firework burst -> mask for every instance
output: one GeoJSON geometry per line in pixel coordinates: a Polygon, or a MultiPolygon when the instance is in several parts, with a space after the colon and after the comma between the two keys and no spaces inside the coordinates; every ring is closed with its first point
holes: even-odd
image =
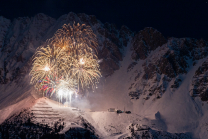
{"type": "Polygon", "coordinates": [[[90,26],[86,26],[85,24],[80,25],[78,22],[76,26],[75,22],[72,26],[69,24],[64,24],[62,27],[62,29],[60,29],[56,32],[52,38],[48,40],[50,43],[54,44],[59,47],[63,48],[67,48],[71,50],[72,49],[78,49],[82,46],[86,47],[87,46],[91,48],[96,49],[96,48],[98,45],[97,41],[96,36],[93,32],[93,31],[90,26]]]}
{"type": "Polygon", "coordinates": [[[67,90],[72,90],[70,91],[76,92],[77,90],[76,91],[77,86],[77,82],[72,79],[68,79],[64,80],[60,80],[57,86],[57,90],[60,90],[62,88],[67,88],[67,90]]]}
{"type": "Polygon", "coordinates": [[[51,96],[56,92],[58,88],[57,85],[60,84],[60,79],[61,81],[62,77],[59,78],[55,75],[49,75],[49,77],[47,76],[38,83],[36,83],[37,87],[41,88],[39,90],[39,91],[43,91],[43,96],[45,93],[45,96],[51,96]]]}
{"type": "MultiPolygon", "coordinates": [[[[66,73],[65,69],[68,69],[65,67],[69,66],[64,62],[66,59],[66,53],[60,48],[54,46],[50,46],[48,45],[47,47],[43,47],[39,48],[39,49],[34,56],[33,61],[33,66],[30,72],[31,77],[32,75],[31,82],[33,84],[37,84],[36,87],[42,79],[46,79],[44,78],[55,75],[59,78],[64,75],[61,73],[66,73]]],[[[38,88],[40,88],[39,86],[38,88]]]]}
{"type": "Polygon", "coordinates": [[[76,24],[70,25],[71,24],[65,25],[67,24],[63,25],[62,29],[60,29],[56,32],[52,38],[48,40],[48,42],[62,48],[67,54],[67,62],[69,66],[68,65],[67,73],[66,74],[78,82],[78,88],[80,87],[84,88],[85,87],[93,86],[98,82],[99,78],[101,75],[99,68],[98,59],[96,55],[96,49],[98,45],[97,38],[96,40],[96,35],[94,34],[92,29],[84,24],[80,25],[79,22],[76,26],[76,24]]]}
{"type": "Polygon", "coordinates": [[[46,47],[42,46],[38,48],[34,56],[33,61],[33,66],[30,72],[31,77],[31,82],[39,91],[43,91],[46,95],[47,94],[53,95],[56,91],[60,95],[61,93],[61,98],[69,92],[76,92],[80,87],[83,89],[90,86],[94,87],[97,82],[101,76],[100,70],[99,68],[98,59],[96,55],[96,50],[98,43],[95,35],[90,27],[84,24],[80,25],[79,22],[77,25],[73,24],[72,27],[70,24],[66,25],[63,25],[62,29],[58,30],[51,39],[47,40],[46,44],[48,44],[46,47]]]}
{"type": "Polygon", "coordinates": [[[101,73],[99,67],[98,61],[91,55],[82,55],[78,58],[80,59],[74,59],[72,62],[72,67],[70,71],[71,77],[75,80],[77,80],[78,84],[78,88],[81,87],[83,87],[82,88],[91,86],[94,87],[94,85],[98,82],[100,77],[101,77],[101,73]]]}

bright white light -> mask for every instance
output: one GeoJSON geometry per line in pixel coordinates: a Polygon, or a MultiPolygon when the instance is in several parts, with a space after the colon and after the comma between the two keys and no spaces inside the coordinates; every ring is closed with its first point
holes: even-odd
{"type": "Polygon", "coordinates": [[[73,91],[69,91],[69,94],[73,94],[73,91]]]}
{"type": "Polygon", "coordinates": [[[45,66],[44,70],[47,71],[49,71],[51,69],[47,66],[45,66]]]}
{"type": "Polygon", "coordinates": [[[58,96],[61,102],[62,102],[62,98],[65,98],[69,100],[69,103],[71,103],[72,96],[74,92],[73,91],[66,88],[62,88],[58,90],[58,96]]]}
{"type": "Polygon", "coordinates": [[[85,64],[84,60],[83,59],[82,57],[80,60],[80,64],[85,64]]]}
{"type": "MultiPolygon", "coordinates": [[[[65,97],[69,96],[70,93],[71,95],[71,91],[67,90],[69,89],[62,88],[58,90],[58,95],[61,97],[65,97]]],[[[73,93],[73,92],[72,91],[72,93],[73,93]]]]}

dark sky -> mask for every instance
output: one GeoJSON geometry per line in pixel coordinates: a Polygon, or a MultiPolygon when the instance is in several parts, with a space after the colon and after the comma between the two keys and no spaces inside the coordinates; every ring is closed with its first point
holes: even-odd
{"type": "Polygon", "coordinates": [[[116,24],[118,28],[122,25],[126,25],[133,31],[137,32],[145,27],[153,27],[157,29],[167,37],[190,37],[199,39],[202,38],[208,40],[208,0],[0,0],[0,15],[10,19],[15,19],[13,18],[27,16],[31,17],[38,13],[44,13],[52,17],[57,18],[64,14],[71,12],[78,13],[85,13],[89,15],[94,15],[103,23],[107,22],[116,24]]]}

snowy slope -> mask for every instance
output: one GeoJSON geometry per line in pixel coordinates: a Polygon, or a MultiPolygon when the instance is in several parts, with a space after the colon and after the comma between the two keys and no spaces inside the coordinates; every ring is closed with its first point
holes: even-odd
{"type": "MultiPolygon", "coordinates": [[[[128,109],[133,110],[133,112],[150,119],[154,120],[156,119],[155,114],[159,113],[160,121],[165,126],[161,126],[161,130],[166,131],[173,133],[183,132],[184,133],[190,132],[194,138],[202,138],[202,139],[207,137],[207,115],[208,109],[206,101],[204,103],[202,100],[207,98],[206,96],[202,97],[201,95],[193,96],[192,89],[194,85],[197,85],[192,81],[196,81],[196,76],[200,79],[207,77],[206,67],[201,69],[203,72],[198,76],[196,71],[200,69],[207,59],[205,55],[200,58],[190,56],[186,58],[186,62],[187,66],[184,73],[180,68],[184,68],[179,65],[179,71],[176,76],[172,76],[166,72],[162,73],[151,69],[149,73],[152,77],[145,79],[143,78],[145,74],[148,69],[145,70],[145,67],[151,63],[156,64],[158,60],[162,58],[166,55],[168,51],[175,52],[172,50],[170,50],[171,46],[167,46],[170,44],[165,44],[149,53],[148,57],[144,60],[135,61],[131,59],[131,50],[127,47],[125,59],[120,63],[122,67],[111,76],[106,78],[105,84],[101,87],[103,91],[98,90],[98,96],[102,94],[102,99],[99,99],[99,103],[102,102],[102,106],[105,106],[105,108],[112,107],[118,107],[123,110],[124,108],[128,109]],[[165,89],[162,91],[153,91],[151,90],[158,87],[156,86],[160,86],[165,89]],[[135,62],[137,62],[129,72],[128,68],[129,64],[135,62]],[[130,91],[135,91],[139,94],[137,96],[133,96],[130,91]],[[175,83],[177,79],[180,79],[179,85],[175,87],[175,83]],[[166,77],[166,81],[164,77],[166,77]],[[152,93],[151,95],[148,93],[152,93]]],[[[204,89],[204,93],[207,90],[201,87],[206,87],[206,80],[199,80],[200,86],[198,85],[198,88],[204,89]]],[[[207,45],[206,45],[200,48],[201,50],[206,49],[207,45]]],[[[160,61],[160,66],[163,61],[160,61]]],[[[166,63],[167,66],[170,63],[166,63]]],[[[172,70],[171,68],[166,70],[172,70]]],[[[178,63],[181,61],[177,61],[178,63]]],[[[192,52],[189,53],[193,54],[192,52]]]]}
{"type": "MultiPolygon", "coordinates": [[[[208,96],[207,86],[208,82],[207,76],[208,74],[207,58],[208,54],[208,44],[206,41],[187,38],[170,38],[166,40],[161,33],[152,28],[146,28],[133,36],[130,30],[124,26],[119,30],[113,25],[108,23],[103,24],[92,15],[69,13],[56,20],[43,14],[39,14],[31,18],[26,17],[16,19],[12,22],[0,16],[0,111],[0,124],[5,125],[5,119],[15,120],[11,116],[18,113],[24,109],[31,115],[33,110],[37,111],[36,115],[42,115],[49,116],[53,114],[57,116],[61,116],[65,122],[64,129],[59,132],[61,134],[65,133],[66,136],[72,133],[70,128],[75,127],[86,133],[89,130],[91,134],[94,132],[101,138],[124,138],[129,137],[140,138],[144,136],[152,138],[165,136],[169,138],[198,138],[205,139],[208,135],[207,128],[208,104],[207,106],[208,96]],[[28,74],[31,67],[31,58],[37,47],[41,45],[49,38],[65,23],[73,23],[73,21],[90,25],[97,36],[99,41],[98,56],[102,61],[100,64],[103,76],[95,92],[89,92],[80,100],[73,100],[71,104],[75,107],[79,107],[82,111],[72,111],[73,108],[61,107],[56,102],[46,99],[45,100],[39,99],[33,87],[29,84],[30,78],[28,74]],[[123,110],[130,110],[133,114],[119,114],[107,112],[107,108],[115,108],[123,110]],[[34,107],[44,107],[41,105],[46,105],[50,107],[49,113],[45,113],[34,107]],[[96,112],[90,112],[86,109],[90,109],[96,112]],[[83,129],[87,124],[89,129],[83,129]]],[[[33,121],[36,124],[42,121],[40,117],[33,121]]],[[[51,123],[50,131],[55,133],[51,123]]],[[[58,117],[53,123],[60,119],[58,117]]]]}
{"type": "Polygon", "coordinates": [[[35,91],[30,84],[29,85],[30,80],[28,75],[31,68],[31,58],[35,52],[36,48],[43,44],[46,40],[52,37],[55,32],[65,24],[74,23],[74,22],[79,23],[90,25],[97,36],[99,41],[99,45],[98,50],[99,54],[99,58],[103,60],[101,66],[103,77],[112,74],[114,70],[119,69],[119,61],[122,60],[122,55],[119,49],[126,44],[122,42],[128,41],[128,37],[131,36],[131,32],[127,27],[123,26],[120,31],[116,30],[111,24],[103,24],[94,16],[83,14],[76,14],[71,12],[71,13],[62,16],[56,20],[42,13],[38,14],[31,18],[27,17],[20,17],[12,21],[9,20],[1,16],[0,19],[0,84],[0,110],[10,105],[12,105],[20,101],[29,96],[31,92],[30,90],[35,91]]]}
{"type": "Polygon", "coordinates": [[[118,31],[113,25],[109,24],[104,24],[97,20],[95,16],[91,16],[84,14],[76,14],[71,12],[71,13],[62,16],[56,20],[46,15],[40,13],[31,18],[25,17],[20,17],[11,22],[11,21],[3,17],[0,17],[0,61],[0,83],[3,84],[7,83],[11,81],[15,81],[23,75],[27,74],[30,69],[31,63],[31,58],[37,48],[38,47],[44,44],[45,41],[53,36],[55,32],[59,29],[65,24],[69,24],[78,23],[83,24],[90,25],[97,36],[99,42],[98,51],[98,55],[99,59],[102,59],[101,67],[101,71],[104,77],[112,74],[115,70],[119,69],[119,61],[121,61],[123,56],[120,50],[123,47],[127,45],[125,43],[132,34],[128,28],[124,26],[118,31]]]}
{"type": "MultiPolygon", "coordinates": [[[[86,132],[89,131],[90,133],[90,138],[110,138],[114,139],[131,137],[140,138],[144,136],[154,138],[154,136],[160,136],[162,139],[166,136],[173,138],[191,138],[190,134],[174,134],[166,132],[159,128],[166,126],[161,123],[160,119],[151,120],[142,116],[135,114],[128,114],[124,113],[118,114],[114,112],[102,111],[87,112],[83,110],[79,110],[76,108],[70,107],[66,107],[62,104],[46,98],[40,98],[32,101],[33,105],[22,110],[18,103],[16,109],[21,110],[20,113],[18,112],[9,118],[4,122],[0,126],[0,137],[2,136],[7,137],[6,133],[2,133],[2,129],[7,129],[8,127],[7,123],[10,123],[11,127],[13,124],[13,128],[9,128],[8,131],[10,137],[18,136],[43,137],[48,135],[48,130],[52,133],[60,133],[60,138],[64,137],[68,138],[72,137],[74,132],[77,130],[81,135],[86,137],[86,132]],[[15,132],[18,131],[14,128],[20,128],[19,132],[15,132]],[[38,132],[39,133],[34,134],[31,132],[38,132]],[[24,131],[27,130],[27,132],[24,131]]],[[[24,100],[25,104],[30,104],[31,102],[24,100]]],[[[9,106],[10,111],[15,107],[9,106]]],[[[154,117],[158,118],[158,114],[154,117]]]]}

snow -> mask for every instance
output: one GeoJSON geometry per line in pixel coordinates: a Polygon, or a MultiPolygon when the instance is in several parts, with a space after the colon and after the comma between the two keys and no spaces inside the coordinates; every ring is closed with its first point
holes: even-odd
{"type": "MultiPolygon", "coordinates": [[[[57,102],[49,99],[47,98],[41,98],[36,101],[36,103],[31,109],[36,117],[35,113],[37,113],[36,109],[37,110],[46,110],[46,109],[57,113],[60,118],[61,116],[61,118],[65,124],[65,125],[64,129],[59,133],[64,133],[69,130],[69,129],[74,127],[79,128],[83,128],[83,127],[79,125],[79,117],[81,116],[89,122],[96,129],[96,133],[100,135],[100,137],[106,137],[106,138],[114,134],[126,132],[126,127],[132,122],[128,119],[133,119],[140,118],[140,117],[134,114],[133,115],[123,114],[118,114],[114,112],[103,111],[93,112],[87,112],[83,110],[79,111],[73,111],[74,107],[64,107],[64,105],[57,102]],[[41,107],[37,104],[41,102],[48,104],[41,107]]],[[[38,114],[44,114],[45,119],[47,117],[51,117],[51,115],[47,114],[49,113],[44,111],[41,113],[38,114]]],[[[45,122],[55,123],[55,122],[59,120],[59,118],[57,119],[50,119],[49,121],[45,120],[45,122]]],[[[37,118],[33,121],[36,123],[40,123],[42,122],[42,118],[37,118]]],[[[51,125],[53,124],[49,124],[47,125],[51,125]]]]}
{"type": "MultiPolygon", "coordinates": [[[[147,59],[143,60],[135,61],[131,59],[132,50],[131,49],[131,39],[126,47],[123,48],[122,53],[124,56],[123,61],[120,62],[120,69],[116,71],[110,76],[105,79],[103,77],[95,92],[90,92],[88,96],[77,101],[72,101],[73,107],[65,107],[57,102],[46,98],[41,98],[36,94],[34,89],[29,83],[29,78],[27,74],[25,78],[21,83],[10,82],[7,84],[0,84],[0,124],[13,115],[27,108],[37,116],[33,122],[40,123],[54,123],[57,121],[65,122],[65,128],[59,133],[61,134],[65,133],[71,128],[84,128],[82,124],[86,121],[90,123],[100,138],[123,138],[131,135],[129,128],[132,124],[142,126],[140,127],[146,126],[151,128],[151,133],[158,131],[164,131],[164,134],[175,133],[192,133],[194,138],[198,138],[205,139],[208,135],[207,128],[208,130],[208,106],[205,102],[202,107],[202,102],[197,98],[193,99],[190,95],[190,90],[192,86],[192,78],[198,68],[206,59],[199,60],[195,66],[191,66],[191,60],[189,64],[190,66],[187,74],[179,75],[183,80],[179,88],[173,91],[170,88],[171,83],[168,84],[166,92],[163,94],[162,98],[155,100],[152,98],[145,100],[146,95],[142,95],[140,99],[131,101],[128,92],[132,83],[135,83],[135,77],[138,72],[144,73],[142,65],[146,62],[154,62],[166,53],[170,44],[166,44],[158,48],[150,53],[147,59]],[[106,110],[110,108],[116,108],[122,110],[130,110],[132,114],[109,112],[106,110]],[[131,71],[127,72],[128,66],[134,62],[138,62],[131,71]],[[79,107],[81,111],[74,111],[75,107],[79,107]],[[50,120],[43,120],[40,115],[45,118],[50,120]],[[43,105],[47,105],[48,108],[44,108],[43,105]],[[54,118],[50,119],[51,114],[54,118]],[[44,111],[46,109],[49,111],[44,111]]],[[[64,15],[56,21],[54,19],[42,14],[37,15],[33,18],[20,18],[16,19],[15,23],[11,24],[10,20],[0,17],[0,46],[2,46],[1,50],[6,49],[13,49],[12,53],[7,55],[6,51],[1,52],[0,55],[1,59],[12,61],[7,67],[9,69],[23,66],[23,63],[14,61],[16,55],[22,54],[24,59],[29,60],[36,48],[53,35],[53,33],[65,23],[72,22],[71,17],[75,16],[76,21],[81,21],[75,14],[71,13],[68,15],[64,15]],[[4,45],[4,40],[8,41],[6,45],[4,45]]],[[[146,83],[150,85],[144,89],[141,85],[135,89],[147,90],[153,85],[154,85],[151,79],[146,83]]],[[[95,31],[100,27],[104,26],[100,23],[92,27],[95,31]]],[[[101,43],[106,39],[100,34],[97,34],[101,43]]],[[[3,67],[4,62],[0,62],[0,66],[3,67]]],[[[142,80],[138,83],[142,84],[142,80]]],[[[159,84],[163,83],[161,80],[159,84]]],[[[54,124],[48,124],[52,126],[54,124]]]]}
{"type": "Polygon", "coordinates": [[[38,123],[45,124],[49,125],[49,127],[53,127],[54,123],[59,122],[64,123],[64,128],[58,133],[62,134],[66,133],[71,128],[77,128],[84,129],[83,123],[90,123],[94,132],[101,138],[108,138],[113,139],[126,137],[131,136],[130,132],[129,127],[132,124],[136,125],[137,124],[141,126],[145,126],[146,125],[154,129],[160,130],[159,127],[163,126],[159,114],[157,114],[155,119],[153,120],[134,113],[130,114],[123,113],[117,114],[116,112],[100,111],[89,112],[84,109],[76,110],[78,111],[72,110],[78,108],[71,107],[67,107],[55,101],[51,100],[47,98],[40,98],[34,91],[31,95],[25,98],[17,103],[0,110],[0,117],[1,123],[7,118],[11,116],[12,114],[20,112],[24,108],[29,108],[29,110],[33,115],[32,122],[36,124],[38,123]]]}
{"type": "MultiPolygon", "coordinates": [[[[198,131],[200,130],[197,129],[199,122],[203,123],[206,119],[205,117],[200,121],[201,113],[195,109],[195,104],[189,96],[188,90],[190,83],[190,78],[193,77],[194,72],[197,68],[197,66],[191,68],[189,73],[185,77],[181,87],[173,93],[169,90],[164,94],[162,98],[156,101],[144,101],[140,99],[136,101],[130,101],[128,94],[128,88],[131,83],[131,79],[129,77],[133,74],[134,70],[127,72],[128,63],[132,63],[131,56],[130,46],[125,49],[126,55],[121,63],[121,68],[111,76],[107,78],[105,83],[103,86],[99,85],[97,91],[93,94],[89,95],[85,102],[79,102],[88,105],[88,107],[80,107],[81,111],[73,111],[74,107],[64,107],[57,102],[44,98],[39,98],[28,83],[27,79],[22,83],[21,87],[13,83],[6,85],[2,85],[0,94],[2,99],[0,105],[0,123],[13,114],[20,111],[24,108],[30,108],[30,110],[37,110],[38,103],[42,101],[48,105],[51,111],[58,113],[65,124],[64,129],[59,133],[66,133],[71,127],[83,128],[81,117],[87,120],[95,129],[100,138],[117,138],[131,136],[128,127],[132,124],[146,125],[152,129],[156,130],[167,131],[171,133],[184,132],[184,133],[198,131]],[[113,107],[123,110],[124,109],[133,111],[132,115],[123,113],[119,114],[113,112],[108,112],[107,109],[113,107]],[[91,112],[85,111],[86,108],[94,110],[96,112],[91,112]]],[[[206,130],[201,131],[202,136],[195,133],[195,137],[200,136],[203,138],[206,134],[206,130]]],[[[39,114],[45,115],[45,117],[50,116],[50,113],[46,113],[39,111],[39,114]]],[[[140,61],[133,69],[137,68],[142,65],[143,61],[140,61]]],[[[60,119],[50,119],[50,122],[54,123],[60,119]]],[[[40,119],[36,118],[35,122],[43,122],[41,118],[40,119]]],[[[204,129],[203,125],[200,125],[199,127],[204,129]]],[[[197,62],[199,67],[201,62],[197,62]]]]}
{"type": "MultiPolygon", "coordinates": [[[[95,110],[102,109],[102,110],[107,109],[111,107],[118,108],[123,110],[125,106],[125,108],[131,110],[135,113],[152,121],[155,121],[159,126],[155,128],[172,133],[192,133],[194,138],[204,138],[207,134],[206,128],[208,128],[207,121],[207,105],[202,108],[201,101],[194,100],[190,95],[189,91],[192,85],[192,77],[194,76],[195,72],[205,59],[202,59],[197,62],[197,65],[193,66],[189,64],[190,66],[187,74],[180,75],[183,80],[179,88],[173,92],[170,88],[170,83],[167,87],[166,91],[161,98],[153,102],[153,98],[146,101],[143,99],[129,101],[128,88],[132,81],[133,83],[134,78],[129,78],[135,76],[135,70],[140,70],[142,65],[144,61],[138,61],[134,69],[127,73],[127,68],[129,64],[133,62],[130,57],[131,53],[129,45],[124,52],[126,52],[124,59],[121,63],[121,68],[117,71],[111,76],[106,78],[106,80],[103,86],[98,86],[103,89],[97,91],[92,98],[96,100],[92,103],[97,105],[99,108],[94,107],[95,110]],[[159,120],[155,115],[159,112],[159,120]]],[[[158,48],[150,54],[147,60],[149,59],[153,60],[162,55],[167,51],[167,44],[158,48]]],[[[97,122],[105,121],[105,116],[97,116],[102,118],[97,122]]],[[[110,119],[106,119],[107,122],[110,119]]],[[[102,124],[106,125],[104,122],[102,124]]]]}
{"type": "Polygon", "coordinates": [[[130,55],[131,54],[130,47],[125,47],[124,50],[124,55],[126,55],[123,60],[120,64],[121,65],[119,70],[115,71],[115,73],[109,77],[105,79],[101,79],[100,84],[99,82],[98,89],[94,91],[96,92],[91,94],[90,93],[89,99],[93,106],[92,109],[99,110],[107,110],[107,109],[112,107],[124,110],[124,106],[127,109],[131,110],[132,106],[132,104],[130,101],[127,88],[129,87],[129,77],[128,79],[129,73],[128,75],[127,70],[128,64],[132,62],[130,55]],[[99,108],[95,107],[98,106],[99,108]]]}
{"type": "Polygon", "coordinates": [[[2,101],[4,102],[1,101],[0,105],[2,109],[0,109],[0,125],[5,120],[14,114],[19,112],[23,109],[29,108],[34,105],[35,99],[30,94],[28,97],[27,91],[25,94],[20,97],[18,98],[19,97],[17,96],[15,97],[15,94],[14,97],[14,98],[5,98],[6,102],[2,101]],[[7,106],[8,107],[3,107],[3,106],[7,106]],[[14,99],[17,98],[19,99],[15,99],[17,100],[14,99]],[[14,100],[15,100],[16,101],[12,101],[14,100]],[[12,105],[9,105],[10,104],[12,105]]]}

